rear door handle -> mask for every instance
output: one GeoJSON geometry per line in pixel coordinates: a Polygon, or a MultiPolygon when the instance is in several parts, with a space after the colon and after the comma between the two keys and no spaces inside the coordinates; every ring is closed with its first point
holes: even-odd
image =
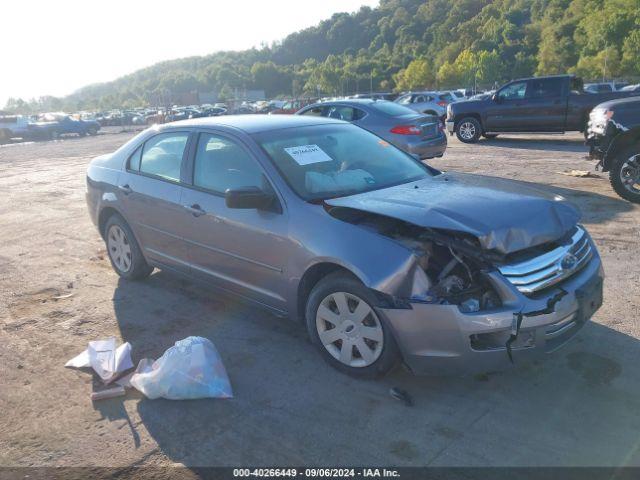
{"type": "Polygon", "coordinates": [[[191,205],[184,205],[183,207],[192,214],[196,217],[206,214],[206,213],[198,204],[195,204],[191,205]]]}
{"type": "Polygon", "coordinates": [[[122,185],[118,186],[118,189],[126,195],[130,194],[133,190],[131,188],[128,184],[124,184],[126,185],[122,185]]]}

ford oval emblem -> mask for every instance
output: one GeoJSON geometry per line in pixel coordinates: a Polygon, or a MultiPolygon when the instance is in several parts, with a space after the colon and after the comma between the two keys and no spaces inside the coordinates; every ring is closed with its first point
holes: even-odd
{"type": "Polygon", "coordinates": [[[560,265],[563,270],[570,270],[574,269],[578,262],[578,260],[576,256],[570,253],[567,253],[562,259],[560,265]]]}

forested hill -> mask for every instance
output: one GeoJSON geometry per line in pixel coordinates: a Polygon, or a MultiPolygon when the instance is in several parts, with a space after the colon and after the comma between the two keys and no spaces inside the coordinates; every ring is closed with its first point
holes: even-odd
{"type": "MultiPolygon", "coordinates": [[[[363,7],[356,13],[339,13],[313,27],[292,34],[272,46],[238,52],[220,52],[202,57],[192,57],[163,62],[110,82],[88,86],[63,99],[44,98],[39,106],[47,110],[129,107],[148,104],[158,97],[196,91],[219,91],[222,97],[231,97],[237,90],[264,89],[268,97],[280,95],[342,94],[370,90],[401,90],[424,87],[468,87],[476,83],[485,86],[520,76],[574,72],[589,80],[603,77],[636,79],[640,78],[640,0],[382,0],[377,8],[363,7]]],[[[23,102],[13,99],[8,108],[26,107],[23,102]]]]}

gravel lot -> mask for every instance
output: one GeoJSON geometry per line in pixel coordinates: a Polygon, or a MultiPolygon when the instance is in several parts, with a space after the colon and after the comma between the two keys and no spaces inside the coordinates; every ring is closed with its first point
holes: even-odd
{"type": "Polygon", "coordinates": [[[505,137],[469,146],[452,139],[445,157],[432,162],[435,167],[518,179],[566,196],[580,207],[585,222],[602,254],[607,276],[604,306],[570,345],[537,364],[523,364],[505,373],[462,378],[418,378],[401,369],[377,382],[354,380],[327,367],[307,339],[302,327],[158,271],[143,284],[121,281],[111,269],[101,240],[89,219],[84,201],[84,170],[90,159],[124,144],[132,133],[109,133],[96,137],[0,147],[0,466],[22,466],[257,465],[461,465],[466,466],[607,465],[640,465],[640,372],[640,272],[640,208],[616,197],[605,174],[594,178],[574,178],[556,172],[593,169],[579,135],[505,137]],[[235,399],[186,401],[147,400],[133,391],[125,397],[92,403],[89,398],[93,383],[90,374],[62,367],[66,361],[84,349],[88,341],[113,335],[133,345],[134,362],[143,357],[156,358],[177,340],[193,334],[211,338],[220,351],[233,384],[235,399]],[[387,391],[395,385],[409,392],[415,404],[411,409],[391,398],[387,391]]]}

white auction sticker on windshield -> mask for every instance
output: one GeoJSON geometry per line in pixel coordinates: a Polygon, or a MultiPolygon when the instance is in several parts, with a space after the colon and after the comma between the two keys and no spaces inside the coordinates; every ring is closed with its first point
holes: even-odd
{"type": "Polygon", "coordinates": [[[323,162],[332,161],[332,158],[327,155],[321,148],[314,144],[306,145],[284,148],[284,149],[298,164],[303,166],[306,165],[323,162]]]}

